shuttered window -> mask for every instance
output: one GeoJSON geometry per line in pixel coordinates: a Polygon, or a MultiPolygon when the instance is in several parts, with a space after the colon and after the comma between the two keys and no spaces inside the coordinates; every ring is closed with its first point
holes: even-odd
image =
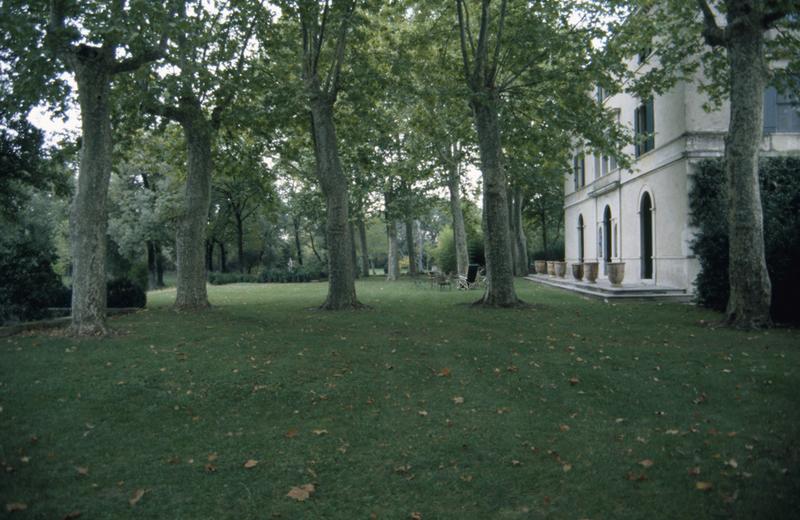
{"type": "Polygon", "coordinates": [[[787,93],[783,94],[779,92],[773,87],[769,87],[765,90],[764,101],[764,133],[796,132],[800,132],[800,100],[797,93],[787,93]]]}
{"type": "Polygon", "coordinates": [[[654,149],[654,102],[652,97],[635,109],[634,120],[634,128],[636,140],[635,153],[637,157],[653,149],[654,149]]]}

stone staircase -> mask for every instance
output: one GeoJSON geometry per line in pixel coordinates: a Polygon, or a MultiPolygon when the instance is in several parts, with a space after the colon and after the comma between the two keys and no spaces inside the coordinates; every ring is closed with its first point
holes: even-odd
{"type": "Polygon", "coordinates": [[[686,303],[691,302],[693,297],[685,289],[649,284],[623,284],[619,286],[612,286],[607,280],[598,279],[596,283],[575,280],[570,277],[561,278],[545,275],[532,274],[524,277],[528,280],[544,285],[574,292],[594,299],[621,301],[642,301],[673,302],[686,303]]]}

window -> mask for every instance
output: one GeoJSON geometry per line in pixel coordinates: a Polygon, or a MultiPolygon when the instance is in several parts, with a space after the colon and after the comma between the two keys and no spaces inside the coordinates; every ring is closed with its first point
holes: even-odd
{"type": "Polygon", "coordinates": [[[789,132],[800,132],[800,99],[796,93],[787,93],[783,94],[779,92],[773,87],[769,87],[765,90],[764,101],[764,133],[789,132]]]}
{"type": "Polygon", "coordinates": [[[603,155],[601,161],[601,174],[606,176],[609,172],[609,157],[604,155],[603,155]]]}
{"type": "Polygon", "coordinates": [[[602,86],[598,85],[596,88],[595,96],[598,103],[602,103],[608,96],[608,94],[606,91],[602,86]]]}
{"type": "Polygon", "coordinates": [[[573,172],[575,189],[576,191],[584,186],[585,186],[585,158],[583,153],[574,156],[573,161],[573,172]]]}
{"type": "Polygon", "coordinates": [[[635,148],[635,154],[637,157],[653,149],[654,149],[654,105],[653,98],[651,98],[635,109],[634,118],[634,129],[636,141],[635,148]]]}

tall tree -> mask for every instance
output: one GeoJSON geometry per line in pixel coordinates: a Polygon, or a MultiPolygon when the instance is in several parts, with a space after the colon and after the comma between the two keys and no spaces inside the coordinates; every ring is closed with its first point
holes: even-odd
{"type": "Polygon", "coordinates": [[[620,42],[631,41],[640,48],[653,45],[657,58],[647,73],[633,79],[633,90],[641,95],[664,92],[679,80],[696,80],[698,66],[704,66],[700,89],[710,95],[709,108],[718,107],[724,99],[730,102],[730,120],[725,145],[726,191],[729,238],[729,297],[726,313],[726,323],[739,328],[758,328],[770,325],[771,284],[765,260],[762,206],[758,177],[758,159],[763,130],[764,91],[769,83],[797,92],[796,78],[800,71],[800,41],[796,38],[800,25],[800,3],[794,0],[697,0],[693,2],[669,1],[662,4],[642,0],[633,2],[635,10],[627,27],[622,28],[620,42]]]}
{"type": "Polygon", "coordinates": [[[159,58],[164,41],[161,35],[167,13],[161,6],[129,6],[122,0],[107,5],[95,2],[76,3],[63,0],[51,0],[48,13],[44,3],[8,2],[3,3],[3,32],[12,36],[3,40],[3,46],[12,49],[10,65],[18,74],[15,87],[44,96],[65,93],[68,87],[58,73],[62,67],[74,77],[81,114],[81,154],[79,170],[71,212],[72,290],[72,332],[77,335],[101,335],[107,333],[106,318],[106,262],[107,194],[112,163],[111,86],[114,79],[159,58]],[[59,85],[55,90],[49,85],[59,85]]]}
{"type": "Polygon", "coordinates": [[[225,115],[231,108],[244,86],[242,80],[248,76],[245,69],[248,49],[255,30],[267,26],[265,9],[247,2],[191,4],[190,10],[187,0],[181,0],[180,4],[181,22],[174,27],[175,44],[168,47],[167,56],[171,69],[156,71],[155,75],[160,76],[145,94],[144,106],[145,110],[179,124],[183,130],[187,153],[187,171],[184,198],[184,209],[179,219],[176,237],[177,289],[175,307],[181,309],[199,309],[207,307],[205,236],[211,196],[211,178],[213,167],[212,147],[225,115]]]}
{"type": "Polygon", "coordinates": [[[326,301],[322,305],[322,309],[335,310],[357,308],[361,306],[356,297],[354,270],[352,263],[352,237],[349,231],[349,204],[348,181],[342,170],[334,118],[334,108],[341,86],[341,73],[346,57],[347,36],[351,28],[355,7],[355,0],[325,0],[321,6],[318,0],[298,0],[293,7],[301,25],[302,45],[302,78],[311,118],[311,132],[316,162],[316,175],[326,200],[327,211],[326,234],[329,263],[329,287],[326,301]]]}

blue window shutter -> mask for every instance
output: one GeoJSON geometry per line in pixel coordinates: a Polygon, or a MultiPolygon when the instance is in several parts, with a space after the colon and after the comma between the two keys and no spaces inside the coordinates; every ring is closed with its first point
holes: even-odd
{"type": "Polygon", "coordinates": [[[634,135],[636,139],[635,146],[635,154],[637,157],[641,154],[640,143],[639,138],[641,133],[639,124],[640,120],[640,108],[636,108],[634,112],[634,135]]]}
{"type": "Polygon", "coordinates": [[[764,98],[764,127],[763,129],[764,133],[772,133],[777,131],[777,90],[771,86],[765,89],[764,98]]]}
{"type": "Polygon", "coordinates": [[[578,161],[578,157],[577,154],[574,158],[573,163],[574,188],[576,192],[579,188],[579,178],[578,161]]]}

